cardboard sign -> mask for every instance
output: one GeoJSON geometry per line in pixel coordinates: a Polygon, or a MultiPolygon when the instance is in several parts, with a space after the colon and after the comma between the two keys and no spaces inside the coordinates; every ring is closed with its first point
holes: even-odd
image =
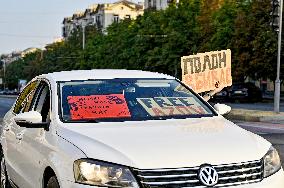
{"type": "Polygon", "coordinates": [[[123,94],[111,94],[109,95],[102,95],[80,96],[68,96],[67,100],[70,107],[70,111],[71,119],[74,120],[98,119],[101,118],[112,118],[131,117],[128,107],[123,94]]]}
{"type": "Polygon", "coordinates": [[[195,101],[193,97],[156,97],[152,98],[136,98],[139,103],[148,113],[149,114],[154,117],[157,116],[171,116],[180,115],[201,114],[208,114],[208,112],[199,104],[195,101]]]}
{"type": "Polygon", "coordinates": [[[195,55],[181,57],[182,81],[191,87],[195,92],[199,93],[212,90],[216,88],[215,86],[216,82],[219,82],[219,85],[224,87],[232,85],[231,66],[231,50],[227,50],[210,52],[203,53],[199,53],[195,55]]]}

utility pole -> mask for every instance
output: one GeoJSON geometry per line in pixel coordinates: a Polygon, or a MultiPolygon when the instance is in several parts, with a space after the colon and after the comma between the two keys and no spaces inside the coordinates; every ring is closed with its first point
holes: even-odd
{"type": "MultiPolygon", "coordinates": [[[[280,111],[280,89],[281,85],[280,78],[280,69],[281,51],[281,44],[282,36],[281,38],[282,32],[282,18],[283,4],[283,0],[278,0],[276,1],[278,4],[279,2],[277,11],[279,15],[279,21],[278,26],[279,24],[278,35],[278,46],[277,63],[277,76],[275,81],[275,85],[274,102],[274,111],[275,113],[279,113],[280,111]],[[279,8],[280,5],[280,10],[279,8]]],[[[275,12],[271,14],[273,14],[276,12],[274,11],[275,12]]],[[[275,2],[274,0],[273,3],[275,2]]],[[[273,5],[274,7],[274,4],[273,5]]]]}

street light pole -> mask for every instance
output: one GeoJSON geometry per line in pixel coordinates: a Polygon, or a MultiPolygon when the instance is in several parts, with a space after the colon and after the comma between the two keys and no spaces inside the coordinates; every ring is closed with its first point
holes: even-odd
{"type": "Polygon", "coordinates": [[[277,75],[275,83],[274,103],[274,112],[279,113],[280,111],[280,84],[281,86],[280,77],[280,66],[281,46],[282,24],[282,18],[283,4],[283,0],[280,0],[279,23],[278,41],[278,46],[277,63],[277,75]]]}
{"type": "Polygon", "coordinates": [[[83,51],[85,49],[86,37],[86,27],[88,24],[88,19],[84,18],[82,24],[82,45],[83,51]]]}
{"type": "Polygon", "coordinates": [[[83,32],[82,36],[83,34],[82,41],[83,39],[82,43],[83,51],[85,48],[85,26],[86,28],[85,24],[82,24],[82,34],[83,32]]]}
{"type": "Polygon", "coordinates": [[[3,60],[3,85],[4,89],[3,87],[4,91],[6,88],[6,62],[7,61],[3,60]]]}

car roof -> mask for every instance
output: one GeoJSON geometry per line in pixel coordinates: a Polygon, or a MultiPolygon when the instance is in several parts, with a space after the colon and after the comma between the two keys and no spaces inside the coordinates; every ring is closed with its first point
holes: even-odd
{"type": "Polygon", "coordinates": [[[64,71],[45,74],[39,76],[36,78],[45,78],[51,81],[57,82],[58,81],[63,81],[82,80],[103,79],[127,78],[158,78],[171,79],[175,79],[174,77],[167,75],[164,74],[145,71],[137,70],[132,70],[112,69],[95,69],[91,70],[82,70],[64,71]]]}

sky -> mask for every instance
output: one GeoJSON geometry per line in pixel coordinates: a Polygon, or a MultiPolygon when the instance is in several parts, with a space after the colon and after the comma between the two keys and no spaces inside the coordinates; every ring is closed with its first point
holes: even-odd
{"type": "Polygon", "coordinates": [[[72,16],[74,12],[85,10],[90,5],[98,3],[107,3],[116,1],[114,0],[0,0],[0,54],[9,53],[13,51],[23,50],[30,47],[44,48],[45,44],[52,43],[56,38],[61,37],[63,17],[72,16]]]}

